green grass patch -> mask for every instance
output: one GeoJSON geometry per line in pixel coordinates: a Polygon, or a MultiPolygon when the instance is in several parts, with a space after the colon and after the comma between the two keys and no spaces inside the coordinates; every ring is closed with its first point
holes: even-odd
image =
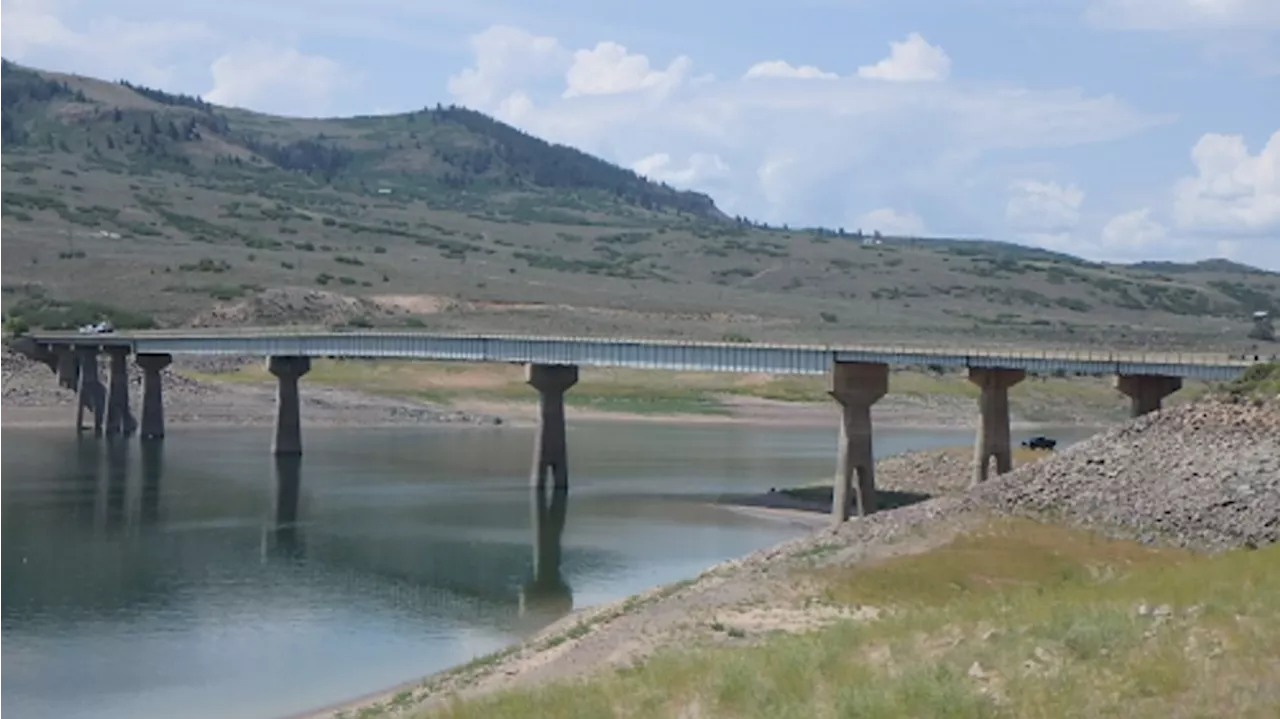
{"type": "Polygon", "coordinates": [[[1255,364],[1249,367],[1242,376],[1226,385],[1225,390],[1229,393],[1234,395],[1259,397],[1268,398],[1280,396],[1280,362],[1271,362],[1255,364]]]}
{"type": "Polygon", "coordinates": [[[16,322],[20,321],[30,328],[40,328],[48,330],[69,330],[106,320],[111,322],[119,329],[150,329],[156,326],[154,319],[148,316],[95,302],[77,301],[64,301],[43,297],[25,298],[14,304],[7,314],[16,322]]]}
{"type": "Polygon", "coordinates": [[[877,605],[888,610],[880,620],[841,623],[813,633],[768,636],[748,644],[668,649],[634,667],[601,673],[570,685],[552,684],[461,700],[415,716],[452,718],[693,716],[708,717],[1081,717],[1270,717],[1280,706],[1280,546],[1208,556],[1144,546],[1024,520],[1000,520],[934,550],[843,569],[801,570],[826,583],[830,602],[877,605]]]}

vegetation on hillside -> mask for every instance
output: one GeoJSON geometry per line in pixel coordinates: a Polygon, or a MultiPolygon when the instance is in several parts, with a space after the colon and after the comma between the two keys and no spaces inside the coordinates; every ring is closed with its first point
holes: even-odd
{"type": "Polygon", "coordinates": [[[446,330],[680,336],[741,341],[883,342],[925,336],[930,342],[1083,345],[1185,350],[1197,345],[1235,354],[1245,351],[1251,312],[1280,309],[1280,275],[1224,261],[1111,265],[1003,242],[891,237],[862,229],[780,228],[722,215],[706,195],[674,190],[574,149],[542,141],[469,109],[439,106],[390,116],[317,119],[271,117],[142,86],[32,70],[6,61],[3,66],[4,309],[92,302],[148,316],[161,325],[205,320],[212,307],[242,323],[286,323],[325,302],[332,325],[396,325],[446,330]],[[371,313],[352,295],[409,309],[371,313]],[[290,297],[259,302],[264,292],[292,287],[290,297]]]}
{"type": "Polygon", "coordinates": [[[1244,397],[1255,397],[1268,399],[1280,397],[1280,362],[1257,363],[1248,368],[1242,376],[1226,385],[1224,389],[1229,395],[1244,397]]]}
{"type": "Polygon", "coordinates": [[[5,325],[14,335],[31,328],[40,328],[50,330],[71,330],[85,325],[106,321],[121,329],[150,329],[156,326],[153,319],[145,315],[93,302],[81,301],[63,301],[42,297],[28,297],[14,304],[5,315],[5,325]]]}
{"type": "Polygon", "coordinates": [[[449,106],[390,116],[341,120],[338,133],[272,132],[250,113],[226,110],[191,96],[169,93],[125,82],[118,84],[154,104],[144,108],[109,107],[89,99],[83,91],[6,60],[3,64],[4,149],[35,146],[81,150],[97,158],[121,161],[157,160],[179,171],[201,172],[220,165],[298,173],[322,184],[383,179],[402,190],[445,187],[456,190],[575,189],[605,191],[625,203],[652,210],[670,210],[711,217],[720,215],[710,198],[647,181],[635,173],[565,146],[550,144],[469,109],[449,106]],[[49,123],[51,111],[75,118],[58,126],[49,123]],[[213,144],[225,146],[219,152],[207,152],[213,144]]]}

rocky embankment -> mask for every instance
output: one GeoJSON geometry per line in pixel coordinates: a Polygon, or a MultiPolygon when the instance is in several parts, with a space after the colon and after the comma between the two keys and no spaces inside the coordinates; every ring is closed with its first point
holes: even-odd
{"type": "Polygon", "coordinates": [[[1162,541],[1197,549],[1214,550],[1240,546],[1256,546],[1280,541],[1280,404],[1212,402],[1174,407],[1127,423],[1016,471],[973,492],[972,501],[999,511],[1043,513],[1079,525],[1122,531],[1146,542],[1162,541]]]}
{"type": "MultiPolygon", "coordinates": [[[[274,388],[268,384],[216,383],[202,381],[182,374],[184,366],[176,365],[164,371],[165,413],[167,423],[212,426],[245,425],[265,425],[274,421],[275,409],[274,388]]],[[[434,404],[323,387],[310,387],[302,396],[302,411],[310,426],[377,426],[435,424],[483,425],[502,423],[496,416],[460,411],[434,404]]],[[[12,424],[42,425],[71,423],[76,394],[71,390],[61,388],[47,366],[6,349],[3,355],[3,405],[6,421],[12,424]]],[[[203,371],[225,371],[244,361],[238,358],[199,367],[203,371]]],[[[135,372],[130,375],[135,413],[141,396],[141,375],[135,372]]]]}
{"type": "MultiPolygon", "coordinates": [[[[1280,542],[1280,403],[1208,401],[1177,406],[1120,425],[1064,450],[1047,454],[975,489],[970,489],[971,455],[961,448],[921,451],[887,458],[877,462],[877,482],[883,511],[869,518],[855,520],[834,533],[900,533],[897,525],[975,513],[1039,515],[1052,520],[1121,534],[1148,543],[1169,543],[1203,551],[1280,542]]],[[[739,505],[824,512],[830,510],[830,489],[817,485],[728,501],[739,505]]]]}

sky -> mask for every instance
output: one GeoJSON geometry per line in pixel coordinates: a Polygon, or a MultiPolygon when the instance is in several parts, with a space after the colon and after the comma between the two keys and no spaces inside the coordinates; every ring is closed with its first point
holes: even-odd
{"type": "Polygon", "coordinates": [[[388,113],[453,103],[472,107],[548,140],[569,144],[671,185],[709,193],[725,212],[772,223],[930,236],[982,237],[1042,246],[1098,260],[1229,258],[1280,271],[1280,0],[560,0],[4,0],[0,5],[0,54],[27,65],[134,82],[265,112],[302,116],[388,113]]]}

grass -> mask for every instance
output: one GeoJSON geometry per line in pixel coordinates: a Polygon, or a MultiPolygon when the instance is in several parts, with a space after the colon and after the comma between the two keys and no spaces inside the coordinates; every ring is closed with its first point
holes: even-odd
{"type": "Polygon", "coordinates": [[[1268,398],[1280,396],[1280,362],[1260,363],[1251,367],[1238,379],[1226,385],[1225,390],[1232,395],[1268,398]]]}
{"type": "MultiPolygon", "coordinates": [[[[582,368],[580,382],[565,395],[568,406],[604,411],[643,414],[728,414],[727,398],[752,397],[776,401],[818,403],[830,403],[825,376],[780,376],[638,370],[582,368]]],[[[525,383],[521,366],[402,361],[316,360],[305,381],[326,386],[352,389],[390,396],[410,396],[446,404],[469,401],[523,403],[536,401],[537,393],[525,383]]],[[[1119,417],[1127,405],[1109,383],[1097,378],[1032,378],[1014,387],[1010,396],[1015,413],[1034,421],[1051,420],[1065,416],[1119,417]]],[[[906,370],[891,373],[890,393],[918,398],[975,399],[978,390],[961,375],[906,370]]],[[[205,380],[267,382],[272,380],[261,366],[251,365],[230,373],[197,375],[205,380]]],[[[1199,391],[1190,385],[1184,392],[1199,391]]]]}
{"type": "Polygon", "coordinates": [[[1280,546],[1208,556],[1145,546],[1027,520],[997,520],[934,550],[854,567],[799,570],[824,584],[828,603],[885,607],[881,620],[839,623],[817,632],[736,641],[731,647],[671,648],[634,667],[603,673],[568,686],[555,684],[456,701],[416,716],[449,718],[671,716],[740,717],[1271,717],[1280,709],[1280,546]]]}

